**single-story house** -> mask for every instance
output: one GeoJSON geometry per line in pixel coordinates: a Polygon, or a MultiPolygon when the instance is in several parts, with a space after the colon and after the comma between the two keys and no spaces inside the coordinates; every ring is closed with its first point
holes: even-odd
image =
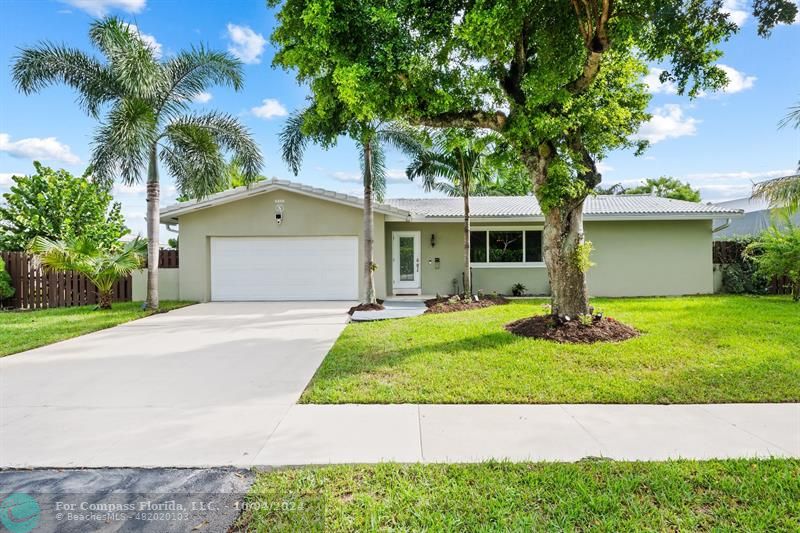
{"type": "MultiPolygon", "coordinates": [[[[183,299],[201,301],[258,300],[357,300],[362,291],[363,215],[361,198],[274,178],[247,188],[232,189],[201,200],[172,205],[161,210],[161,222],[180,231],[179,272],[162,280],[162,290],[183,299]],[[177,282],[177,287],[163,287],[177,282]]],[[[647,196],[591,196],[585,204],[585,233],[594,246],[588,283],[593,296],[674,295],[712,293],[712,219],[739,216],[741,211],[708,205],[647,196]]],[[[405,294],[449,294],[460,285],[463,271],[463,204],[460,198],[391,199],[374,207],[374,259],[378,266],[375,277],[377,297],[405,294]]],[[[543,215],[534,196],[517,197],[476,197],[471,200],[472,224],[471,238],[473,289],[508,294],[515,283],[522,283],[530,294],[548,294],[548,276],[542,258],[543,215]]]]}

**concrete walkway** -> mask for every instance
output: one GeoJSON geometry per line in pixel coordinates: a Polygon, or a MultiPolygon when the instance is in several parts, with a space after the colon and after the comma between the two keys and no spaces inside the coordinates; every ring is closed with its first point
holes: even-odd
{"type": "Polygon", "coordinates": [[[383,302],[384,309],[379,311],[357,311],[353,313],[352,320],[356,322],[385,320],[412,317],[424,314],[427,308],[423,300],[406,300],[388,299],[383,302]]]}

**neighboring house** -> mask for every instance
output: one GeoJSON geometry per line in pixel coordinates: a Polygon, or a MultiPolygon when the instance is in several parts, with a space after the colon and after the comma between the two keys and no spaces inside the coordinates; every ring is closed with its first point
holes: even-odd
{"type": "MultiPolygon", "coordinates": [[[[161,210],[161,223],[180,226],[180,264],[178,296],[187,300],[356,300],[361,292],[362,214],[360,198],[274,178],[251,187],[229,190],[201,200],[173,205],[161,210]]],[[[585,209],[585,233],[594,245],[593,266],[588,275],[589,288],[593,296],[631,296],[712,293],[712,218],[740,216],[740,211],[696,203],[645,196],[616,196],[589,197],[585,209]]],[[[379,297],[395,294],[445,294],[454,292],[454,283],[460,284],[463,268],[463,235],[462,202],[459,198],[393,199],[375,207],[375,233],[376,290],[379,297]]],[[[548,294],[549,287],[541,250],[543,218],[535,198],[527,197],[476,197],[471,200],[473,277],[475,291],[510,293],[512,284],[523,283],[532,294],[548,294]]]]}
{"type": "MultiPolygon", "coordinates": [[[[727,209],[735,209],[744,211],[744,216],[730,220],[730,224],[716,232],[714,236],[714,240],[723,240],[741,237],[757,236],[774,223],[779,227],[785,227],[785,221],[778,217],[774,211],[770,210],[769,201],[747,197],[738,199],[714,203],[713,205],[727,209]]],[[[790,220],[796,225],[800,225],[800,212],[791,215],[790,220]]],[[[715,219],[715,226],[722,226],[728,223],[726,218],[715,219]]]]}

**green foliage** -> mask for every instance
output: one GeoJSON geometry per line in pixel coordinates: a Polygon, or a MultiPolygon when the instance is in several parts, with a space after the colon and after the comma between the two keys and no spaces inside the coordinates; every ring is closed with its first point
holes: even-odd
{"type": "Polygon", "coordinates": [[[754,198],[761,198],[769,201],[770,205],[775,208],[784,208],[790,213],[800,209],[800,174],[762,181],[754,186],[753,195],[754,198]]]}
{"type": "Polygon", "coordinates": [[[0,300],[12,297],[16,291],[12,285],[11,275],[5,270],[5,265],[4,261],[0,258],[0,300]]]}
{"type": "Polygon", "coordinates": [[[800,227],[794,226],[787,217],[787,227],[782,231],[775,226],[768,229],[746,248],[743,255],[754,262],[758,273],[766,278],[788,278],[792,288],[792,295],[795,301],[800,301],[800,227]]]}
{"type": "Polygon", "coordinates": [[[29,248],[31,252],[37,254],[43,266],[47,269],[55,271],[74,271],[85,275],[98,289],[101,308],[111,308],[111,293],[114,283],[120,278],[128,275],[142,265],[147,245],[145,240],[137,237],[118,248],[105,248],[90,238],[80,237],[59,241],[54,241],[38,235],[32,242],[29,248]]]}
{"type": "Polygon", "coordinates": [[[174,250],[178,250],[179,246],[179,239],[180,238],[177,237],[173,238],[169,238],[168,241],[168,246],[174,250]]]}
{"type": "Polygon", "coordinates": [[[519,282],[516,282],[512,287],[512,295],[515,296],[523,296],[527,290],[527,287],[523,284],[519,282]]]}
{"type": "Polygon", "coordinates": [[[727,255],[718,259],[722,264],[722,287],[725,293],[734,294],[753,294],[760,295],[767,294],[769,286],[769,279],[758,273],[754,261],[742,253],[753,241],[753,237],[741,237],[727,241],[736,244],[727,248],[727,255]]]}
{"type": "Polygon", "coordinates": [[[115,247],[121,237],[129,233],[129,229],[125,226],[120,204],[112,201],[112,195],[88,179],[89,170],[83,177],[77,177],[64,170],[55,170],[34,161],[35,174],[24,176],[14,176],[11,190],[3,195],[5,203],[0,205],[0,249],[16,251],[23,250],[37,235],[53,240],[67,240],[78,237],[84,237],[93,240],[105,248],[115,247]]]}
{"type": "Polygon", "coordinates": [[[575,251],[575,261],[579,270],[584,273],[588,271],[591,267],[595,265],[590,259],[591,254],[593,250],[593,245],[591,241],[585,241],[578,245],[575,251]]]}
{"type": "MultiPolygon", "coordinates": [[[[213,194],[234,188],[246,186],[269,179],[263,175],[258,175],[254,180],[249,180],[244,174],[241,166],[235,159],[231,159],[225,166],[223,177],[219,180],[209,184],[210,187],[209,194],[213,194]]],[[[175,200],[179,202],[185,202],[194,199],[200,199],[203,197],[192,197],[193,191],[191,187],[188,187],[186,192],[181,193],[175,200]]],[[[173,248],[177,249],[177,245],[168,244],[173,248]]],[[[175,240],[177,243],[177,239],[169,239],[169,241],[175,240]]]]}
{"type": "Polygon", "coordinates": [[[91,162],[94,178],[107,186],[118,176],[127,184],[142,182],[144,170],[150,168],[148,179],[158,179],[156,166],[159,156],[163,165],[174,176],[180,192],[191,197],[203,197],[218,189],[226,179],[223,153],[233,153],[242,167],[245,181],[255,180],[262,163],[260,152],[249,132],[235,117],[220,113],[195,114],[190,112],[190,102],[211,85],[222,84],[238,90],[242,87],[242,65],[230,53],[213,51],[201,46],[182,51],[162,61],[158,60],[136,29],[121,19],[111,17],[92,22],[89,29],[90,42],[104,56],[101,61],[79,50],[46,42],[20,51],[12,66],[13,79],[17,89],[26,94],[37,92],[50,85],[62,83],[76,90],[80,106],[97,119],[106,111],[94,138],[91,162]]]}
{"type": "Polygon", "coordinates": [[[645,179],[642,185],[623,189],[623,194],[654,194],[660,197],[693,202],[701,202],[701,196],[699,190],[692,188],[690,183],[681,181],[675,178],[666,176],[662,176],[656,179],[651,178],[645,179]]]}

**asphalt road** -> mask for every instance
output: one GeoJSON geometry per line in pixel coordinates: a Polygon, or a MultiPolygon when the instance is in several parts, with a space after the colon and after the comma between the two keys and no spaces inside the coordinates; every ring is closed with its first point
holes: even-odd
{"type": "Polygon", "coordinates": [[[226,532],[240,514],[242,500],[254,479],[251,471],[232,468],[191,469],[160,468],[148,469],[123,468],[98,469],[48,469],[0,471],[0,523],[13,533],[20,533],[33,530],[37,532],[153,532],[226,532]]]}

